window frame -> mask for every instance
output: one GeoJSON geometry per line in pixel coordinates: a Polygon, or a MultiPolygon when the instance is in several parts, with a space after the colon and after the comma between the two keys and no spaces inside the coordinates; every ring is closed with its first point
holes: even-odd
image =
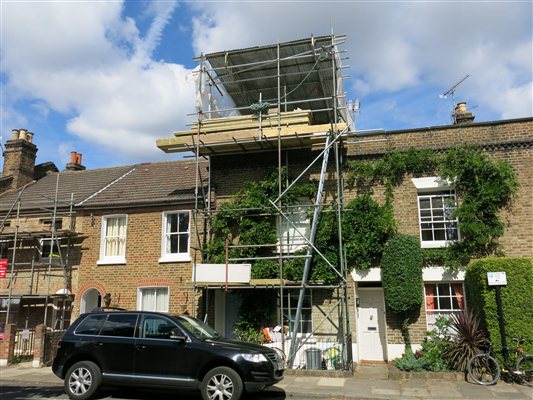
{"type": "MultiPolygon", "coordinates": [[[[162,214],[161,243],[161,257],[159,260],[160,263],[169,262],[185,262],[191,260],[190,251],[191,229],[191,210],[176,210],[174,211],[164,211],[162,214]],[[188,219],[187,234],[187,246],[186,244],[187,251],[185,252],[173,253],[167,252],[167,221],[169,215],[175,215],[178,214],[187,214],[188,219]]],[[[177,232],[171,232],[170,235],[175,234],[177,235],[185,233],[179,231],[177,232]]],[[[179,228],[179,222],[178,225],[179,228]]]]}
{"type": "Polygon", "coordinates": [[[142,286],[137,288],[137,309],[141,311],[164,312],[169,312],[170,294],[170,290],[169,286],[142,286]],[[157,289],[166,289],[167,300],[166,301],[166,306],[164,310],[150,309],[151,310],[144,309],[142,308],[142,304],[143,290],[147,290],[148,289],[155,289],[156,291],[156,299],[155,303],[157,307],[157,289]]]}
{"type": "MultiPolygon", "coordinates": [[[[305,336],[313,334],[313,301],[312,292],[310,289],[309,292],[304,295],[304,303],[302,307],[302,312],[300,318],[298,331],[296,332],[297,336],[305,336]],[[309,329],[303,332],[303,323],[307,321],[309,325],[309,329]],[[304,311],[308,312],[308,318],[303,318],[304,314],[304,311]],[[305,298],[308,298],[309,305],[308,307],[304,304],[306,303],[305,298]]],[[[293,327],[293,320],[291,317],[291,311],[296,311],[297,309],[299,293],[299,289],[295,290],[289,290],[283,292],[283,306],[282,315],[285,320],[285,314],[288,318],[288,323],[290,331],[293,327]],[[291,297],[294,301],[294,305],[292,304],[291,297]]],[[[282,322],[285,324],[285,321],[282,322]]]]}
{"type": "Polygon", "coordinates": [[[293,223],[304,236],[300,235],[288,221],[284,216],[280,215],[276,220],[276,229],[278,233],[277,252],[280,253],[291,254],[307,247],[308,245],[303,237],[309,238],[311,226],[311,217],[309,214],[311,210],[310,200],[306,198],[300,198],[296,203],[286,206],[288,207],[288,211],[283,214],[293,223]],[[297,213],[289,213],[290,210],[297,210],[297,213]],[[295,243],[295,239],[299,239],[302,240],[295,243]],[[287,233],[291,236],[287,239],[287,233]],[[300,217],[305,214],[305,218],[300,217]]]}
{"type": "Polygon", "coordinates": [[[457,210],[457,196],[454,189],[449,188],[444,190],[418,191],[417,196],[418,219],[419,235],[421,246],[423,248],[438,248],[445,247],[449,244],[454,242],[460,240],[460,234],[458,218],[448,219],[444,211],[445,209],[444,203],[453,198],[453,210],[457,210]],[[423,232],[428,230],[422,227],[423,224],[427,224],[431,225],[431,230],[434,234],[435,228],[435,224],[440,224],[441,222],[444,226],[445,240],[423,240],[423,232]],[[432,202],[435,197],[441,197],[443,202],[443,212],[442,221],[433,221],[433,210],[438,209],[433,207],[432,202]],[[426,198],[430,201],[431,221],[422,221],[422,210],[420,202],[422,198],[426,198]],[[446,224],[455,224],[455,230],[457,234],[457,239],[447,239],[448,234],[446,224]]]}
{"type": "Polygon", "coordinates": [[[465,288],[464,282],[460,281],[439,281],[437,282],[424,282],[424,305],[426,321],[426,327],[428,331],[433,330],[435,326],[430,322],[430,318],[435,320],[440,316],[446,316],[451,317],[451,315],[458,313],[467,309],[466,301],[465,288]],[[432,284],[434,287],[434,303],[437,304],[438,308],[428,309],[428,301],[427,286],[432,284]],[[438,298],[448,298],[450,302],[451,308],[447,309],[443,308],[441,310],[438,298]],[[448,285],[449,295],[439,295],[439,285],[448,285]],[[452,285],[460,285],[462,293],[459,297],[455,289],[454,288],[455,295],[452,295],[452,285]],[[458,308],[453,308],[453,299],[457,297],[458,308]],[[429,318],[430,313],[435,314],[435,317],[429,318]],[[460,307],[462,302],[462,308],[460,307]]]}
{"type": "Polygon", "coordinates": [[[61,253],[61,239],[56,237],[57,241],[50,238],[41,238],[39,241],[40,246],[39,251],[39,256],[41,260],[45,261],[49,259],[51,253],[44,254],[45,247],[49,248],[49,250],[52,254],[52,258],[59,258],[61,253]],[[59,249],[57,246],[57,242],[59,242],[59,249]],[[53,252],[57,249],[57,253],[53,252]]]}
{"type": "Polygon", "coordinates": [[[128,219],[128,214],[110,214],[102,216],[100,244],[100,257],[98,261],[97,260],[97,265],[114,264],[126,264],[127,235],[128,219]],[[107,221],[112,218],[125,218],[124,229],[124,255],[107,256],[105,255],[106,251],[106,241],[107,221]]]}

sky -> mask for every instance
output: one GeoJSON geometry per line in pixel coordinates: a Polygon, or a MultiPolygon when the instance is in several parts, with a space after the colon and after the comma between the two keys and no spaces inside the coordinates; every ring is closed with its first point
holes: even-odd
{"type": "Polygon", "coordinates": [[[187,129],[195,109],[195,92],[190,72],[196,65],[192,58],[199,54],[275,43],[334,33],[347,35],[347,41],[341,47],[349,58],[345,63],[347,100],[360,100],[361,108],[356,120],[356,129],[404,129],[450,124],[453,99],[439,97],[464,77],[470,76],[455,89],[455,101],[466,101],[477,122],[533,116],[533,1],[525,1],[221,1],[0,1],[1,34],[0,38],[1,140],[4,145],[14,128],[25,128],[34,133],[34,143],[38,146],[37,163],[51,161],[63,170],[72,150],[83,154],[83,164],[88,168],[99,168],[153,161],[176,160],[184,154],[165,154],[154,145],[157,138],[171,137],[173,131],[187,129]]]}

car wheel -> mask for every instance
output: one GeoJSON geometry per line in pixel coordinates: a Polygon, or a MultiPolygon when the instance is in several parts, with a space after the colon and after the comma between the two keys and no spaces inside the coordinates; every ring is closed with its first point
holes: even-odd
{"type": "Polygon", "coordinates": [[[209,371],[205,376],[202,382],[201,387],[202,396],[204,400],[240,400],[243,390],[243,384],[239,374],[229,367],[218,367],[209,371]]]}
{"type": "Polygon", "coordinates": [[[68,371],[65,377],[64,384],[64,388],[70,399],[77,400],[85,400],[89,399],[95,395],[101,385],[101,373],[99,368],[95,363],[88,361],[83,361],[74,364],[68,371]]]}

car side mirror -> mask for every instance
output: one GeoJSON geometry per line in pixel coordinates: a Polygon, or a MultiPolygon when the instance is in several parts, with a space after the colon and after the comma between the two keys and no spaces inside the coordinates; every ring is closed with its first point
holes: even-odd
{"type": "Polygon", "coordinates": [[[170,339],[171,339],[179,341],[186,341],[187,339],[187,338],[181,331],[177,329],[173,329],[170,334],[170,339]]]}

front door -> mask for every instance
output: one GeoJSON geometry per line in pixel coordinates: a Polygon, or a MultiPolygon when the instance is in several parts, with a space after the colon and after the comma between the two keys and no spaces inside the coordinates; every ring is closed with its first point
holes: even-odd
{"type": "Polygon", "coordinates": [[[358,317],[358,347],[359,359],[362,361],[386,361],[385,310],[383,288],[358,288],[358,295],[361,303],[357,309],[358,317]]]}

